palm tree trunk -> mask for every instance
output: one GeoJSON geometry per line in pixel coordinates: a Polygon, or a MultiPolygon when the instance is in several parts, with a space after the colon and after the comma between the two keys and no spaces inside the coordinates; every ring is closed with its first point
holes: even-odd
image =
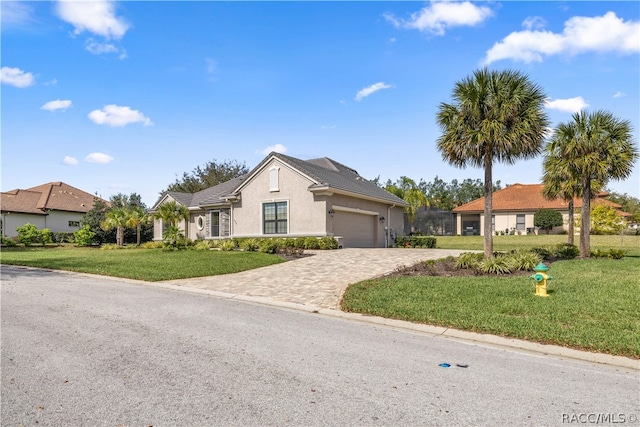
{"type": "Polygon", "coordinates": [[[137,245],[138,247],[141,243],[141,224],[138,224],[137,227],[137,245]]]}
{"type": "Polygon", "coordinates": [[[588,176],[583,177],[582,200],[581,224],[580,235],[580,254],[581,258],[590,258],[590,197],[591,191],[590,186],[591,182],[588,176]]]}
{"type": "Polygon", "coordinates": [[[492,194],[493,190],[492,175],[492,159],[489,154],[485,154],[484,163],[485,176],[484,189],[485,196],[484,215],[484,224],[483,228],[484,238],[484,258],[490,258],[493,256],[493,245],[491,225],[492,221],[492,194]]]}
{"type": "Polygon", "coordinates": [[[575,214],[574,203],[573,197],[569,202],[568,209],[569,207],[569,214],[568,218],[569,222],[568,227],[568,243],[572,245],[574,244],[574,218],[575,214]]]}

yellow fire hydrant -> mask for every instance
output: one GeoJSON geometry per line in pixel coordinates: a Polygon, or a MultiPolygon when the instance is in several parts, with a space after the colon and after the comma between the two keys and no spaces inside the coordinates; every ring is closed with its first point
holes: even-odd
{"type": "Polygon", "coordinates": [[[535,295],[542,297],[548,297],[547,290],[547,286],[548,282],[553,277],[547,274],[549,268],[541,262],[533,270],[537,273],[529,277],[533,278],[536,282],[536,286],[535,295]]]}

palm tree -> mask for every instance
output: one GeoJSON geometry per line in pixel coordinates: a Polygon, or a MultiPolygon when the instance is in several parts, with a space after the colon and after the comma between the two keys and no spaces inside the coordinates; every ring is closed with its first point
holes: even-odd
{"type": "Polygon", "coordinates": [[[189,213],[188,208],[180,204],[175,201],[169,201],[169,202],[162,204],[158,209],[154,215],[157,218],[162,220],[164,225],[166,225],[168,229],[177,227],[179,222],[184,219],[186,223],[189,218],[189,213]]]}
{"type": "Polygon", "coordinates": [[[395,184],[388,182],[385,188],[386,190],[402,199],[410,205],[405,209],[407,214],[407,221],[412,224],[415,219],[418,209],[423,206],[429,206],[429,202],[424,192],[419,187],[414,180],[403,175],[395,184]]]}
{"type": "Polygon", "coordinates": [[[537,156],[540,152],[549,121],[544,110],[546,96],[541,88],[530,81],[526,75],[514,70],[498,71],[490,71],[486,68],[476,71],[470,76],[455,84],[452,94],[453,104],[441,103],[437,115],[437,121],[443,133],[437,140],[437,146],[444,159],[454,166],[464,168],[469,165],[484,168],[484,255],[486,259],[493,255],[493,244],[491,227],[493,182],[492,177],[492,168],[494,161],[512,164],[521,159],[528,159],[537,156]]]}
{"type": "Polygon", "coordinates": [[[106,231],[115,228],[117,229],[116,238],[116,244],[120,246],[124,245],[124,230],[127,226],[127,222],[129,218],[129,212],[124,208],[112,208],[106,213],[105,220],[99,224],[101,228],[106,231]]]}
{"type": "Polygon", "coordinates": [[[136,228],[137,236],[137,245],[139,246],[141,242],[141,231],[142,225],[145,225],[149,223],[151,219],[150,215],[141,207],[137,206],[129,211],[129,217],[127,221],[127,226],[134,228],[136,228]]]}
{"type": "Polygon", "coordinates": [[[564,158],[564,169],[566,174],[579,185],[582,198],[580,236],[580,256],[584,258],[590,257],[590,201],[596,191],[604,186],[612,179],[617,180],[626,179],[632,172],[633,166],[639,155],[638,149],[634,144],[632,138],[632,129],[629,121],[616,118],[610,112],[599,110],[592,113],[582,111],[574,114],[571,122],[560,123],[556,128],[549,147],[556,157],[564,158]]]}

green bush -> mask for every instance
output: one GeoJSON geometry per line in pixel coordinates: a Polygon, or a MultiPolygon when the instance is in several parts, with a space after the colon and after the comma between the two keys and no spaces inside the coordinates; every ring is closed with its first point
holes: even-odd
{"type": "Polygon", "coordinates": [[[436,238],[429,236],[400,236],[396,238],[396,246],[399,247],[424,248],[436,248],[436,238]]]}
{"type": "Polygon", "coordinates": [[[271,254],[275,254],[278,250],[278,246],[274,240],[272,239],[264,239],[260,242],[260,246],[259,248],[260,252],[271,254]]]}
{"type": "Polygon", "coordinates": [[[563,243],[556,246],[554,255],[560,259],[574,259],[579,255],[580,251],[578,247],[574,245],[567,243],[563,243]]]}
{"type": "Polygon", "coordinates": [[[218,244],[218,248],[223,251],[233,251],[237,249],[236,242],[231,239],[226,239],[218,244]]]}
{"type": "Polygon", "coordinates": [[[332,236],[324,236],[319,239],[319,243],[320,249],[324,250],[328,250],[337,249],[339,245],[337,240],[332,236]]]}
{"type": "Polygon", "coordinates": [[[65,243],[75,243],[75,237],[73,232],[53,232],[52,235],[53,242],[58,244],[65,243]]]}
{"type": "Polygon", "coordinates": [[[124,246],[120,246],[116,244],[108,243],[109,244],[105,244],[101,245],[100,249],[103,250],[117,250],[121,248],[124,248],[124,246]]]}
{"type": "Polygon", "coordinates": [[[0,236],[0,244],[7,247],[15,247],[17,244],[13,238],[8,238],[0,236]]]}
{"type": "Polygon", "coordinates": [[[463,269],[471,268],[472,269],[476,269],[479,263],[484,257],[483,253],[466,252],[461,254],[456,261],[456,267],[463,269]]]}
{"type": "Polygon", "coordinates": [[[304,248],[307,249],[315,250],[320,249],[320,243],[318,238],[312,237],[306,237],[304,241],[304,248]]]}
{"type": "Polygon", "coordinates": [[[504,255],[499,255],[501,256],[486,258],[482,259],[478,264],[477,269],[479,272],[487,274],[494,274],[498,275],[503,274],[509,274],[516,269],[515,268],[512,258],[504,255]]]}
{"type": "Polygon", "coordinates": [[[82,228],[74,233],[74,239],[77,246],[91,246],[95,237],[95,233],[91,230],[89,225],[84,225],[82,228]]]}
{"type": "Polygon", "coordinates": [[[141,248],[146,249],[159,249],[163,247],[163,242],[159,241],[148,241],[150,242],[146,242],[141,245],[141,248]]]}
{"type": "Polygon", "coordinates": [[[305,249],[306,247],[306,238],[304,237],[299,237],[295,238],[295,248],[298,249],[305,249]]]}
{"type": "Polygon", "coordinates": [[[542,257],[536,253],[530,251],[522,250],[518,250],[508,255],[512,259],[512,264],[516,270],[530,271],[542,261],[542,257]]]}
{"type": "Polygon", "coordinates": [[[260,243],[259,243],[258,239],[252,238],[248,238],[250,239],[244,239],[239,243],[239,247],[245,251],[252,251],[250,252],[258,251],[260,247],[260,243]]]}
{"type": "Polygon", "coordinates": [[[40,243],[42,235],[41,231],[33,224],[28,223],[18,228],[17,229],[19,241],[27,246],[29,246],[35,243],[40,243]]]}
{"type": "Polygon", "coordinates": [[[613,259],[621,259],[625,257],[626,256],[626,252],[624,250],[618,249],[610,249],[609,252],[608,257],[612,258],[613,259]]]}
{"type": "Polygon", "coordinates": [[[45,228],[41,230],[41,241],[43,245],[50,244],[54,243],[53,238],[52,232],[47,228],[45,228]]]}

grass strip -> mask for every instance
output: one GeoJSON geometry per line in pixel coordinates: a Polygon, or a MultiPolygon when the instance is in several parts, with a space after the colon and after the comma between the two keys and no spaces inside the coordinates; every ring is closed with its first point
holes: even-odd
{"type": "Polygon", "coordinates": [[[55,247],[57,248],[4,248],[0,253],[0,262],[6,264],[19,265],[96,274],[149,281],[159,281],[208,276],[233,273],[257,268],[285,261],[281,257],[258,252],[224,251],[195,250],[164,252],[159,249],[136,249],[102,250],[94,248],[55,247]]]}
{"type": "Polygon", "coordinates": [[[551,264],[550,274],[554,277],[549,284],[550,298],[534,297],[534,280],[526,276],[506,277],[391,277],[365,281],[350,286],[343,297],[342,308],[347,311],[496,335],[640,359],[640,299],[637,294],[640,289],[640,262],[633,257],[620,260],[600,259],[561,261],[551,264]]]}

